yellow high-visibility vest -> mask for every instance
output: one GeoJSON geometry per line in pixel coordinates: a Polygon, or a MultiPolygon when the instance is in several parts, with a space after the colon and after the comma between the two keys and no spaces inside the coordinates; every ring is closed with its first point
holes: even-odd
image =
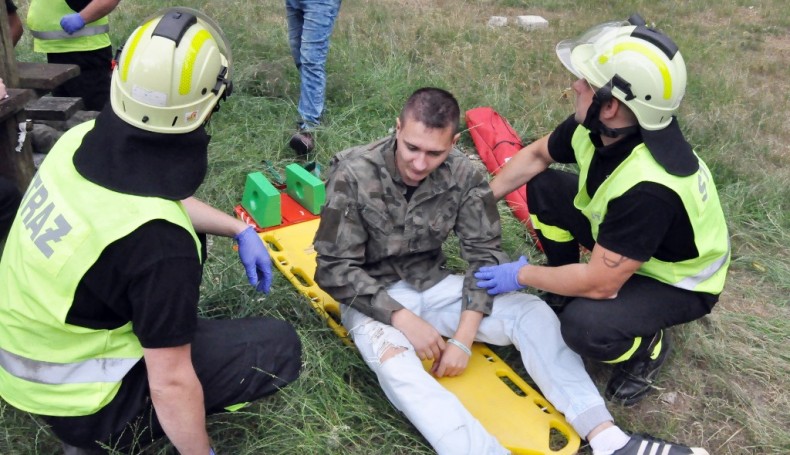
{"type": "Polygon", "coordinates": [[[109,20],[106,16],[88,24],[82,29],[72,34],[67,33],[60,27],[60,21],[64,15],[76,13],[62,0],[32,0],[29,7],[27,18],[27,26],[34,39],[34,51],[44,53],[59,53],[94,50],[104,48],[111,45],[109,34],[109,20]]]}
{"type": "Polygon", "coordinates": [[[699,167],[696,173],[684,178],[670,174],[655,160],[645,144],[639,144],[599,187],[592,198],[587,194],[586,182],[589,168],[596,148],[589,138],[589,130],[579,125],[572,136],[572,145],[580,170],[578,191],[573,203],[590,222],[593,238],[597,240],[599,226],[605,217],[609,202],[625,193],[639,182],[654,182],[663,185],[676,193],[680,198],[688,215],[694,234],[694,241],[699,253],[697,257],[677,262],[667,262],[652,258],[645,262],[636,273],[643,275],[682,289],[717,294],[722,292],[730,259],[730,247],[727,227],[715,185],[706,164],[698,157],[699,167]]]}
{"type": "Polygon", "coordinates": [[[108,245],[124,237],[151,220],[163,219],[182,227],[192,235],[199,255],[200,243],[184,207],[177,201],[118,193],[88,181],[77,172],[73,164],[73,157],[85,134],[93,128],[94,120],[75,127],[65,133],[48,155],[25,194],[9,234],[0,266],[0,396],[13,406],[32,413],[55,416],[79,416],[93,414],[114,398],[125,375],[142,357],[142,348],[129,323],[115,329],[99,330],[68,324],[66,320],[78,284],[108,245]]]}

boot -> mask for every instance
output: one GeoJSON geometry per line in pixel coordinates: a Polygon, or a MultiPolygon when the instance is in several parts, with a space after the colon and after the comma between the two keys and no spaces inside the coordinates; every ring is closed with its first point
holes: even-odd
{"type": "Polygon", "coordinates": [[[669,332],[661,329],[653,338],[644,354],[628,360],[617,365],[606,387],[605,395],[608,400],[627,406],[634,405],[639,401],[652,389],[652,385],[660,370],[667,358],[671,348],[669,332]]]}

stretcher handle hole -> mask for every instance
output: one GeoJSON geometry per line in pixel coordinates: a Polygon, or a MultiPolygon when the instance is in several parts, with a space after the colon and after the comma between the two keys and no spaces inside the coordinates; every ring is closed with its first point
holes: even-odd
{"type": "Polygon", "coordinates": [[[333,320],[339,324],[341,324],[341,318],[340,309],[338,304],[334,302],[327,303],[324,304],[324,308],[333,320]]]}
{"type": "Polygon", "coordinates": [[[269,248],[271,250],[275,252],[282,252],[283,250],[282,246],[277,241],[275,238],[271,237],[264,237],[264,240],[269,248]]]}
{"type": "Polygon", "coordinates": [[[539,400],[535,400],[534,403],[538,409],[539,409],[546,414],[550,414],[550,412],[548,408],[548,404],[539,400]]]}
{"type": "Polygon", "coordinates": [[[567,447],[570,442],[567,434],[561,430],[556,428],[552,426],[549,431],[549,449],[553,451],[559,451],[567,447]]]}
{"type": "Polygon", "coordinates": [[[288,262],[287,258],[286,258],[282,256],[278,256],[277,258],[277,262],[282,266],[288,266],[289,263],[288,262]]]}
{"type": "Polygon", "coordinates": [[[498,375],[499,379],[515,394],[518,396],[523,397],[527,396],[527,393],[523,390],[509,377],[505,375],[498,375]]]}
{"type": "Polygon", "coordinates": [[[303,287],[307,287],[308,288],[314,286],[315,284],[310,277],[308,277],[306,273],[301,269],[293,267],[291,270],[292,273],[303,287]]]}

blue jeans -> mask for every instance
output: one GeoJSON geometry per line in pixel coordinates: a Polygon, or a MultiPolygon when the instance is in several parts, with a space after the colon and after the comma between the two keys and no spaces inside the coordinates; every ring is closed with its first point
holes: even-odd
{"type": "Polygon", "coordinates": [[[302,125],[308,127],[318,125],[323,111],[325,99],[326,76],[325,65],[329,49],[329,41],[333,28],[335,20],[340,10],[341,0],[285,0],[289,44],[293,58],[301,77],[298,111],[301,117],[302,125]]]}

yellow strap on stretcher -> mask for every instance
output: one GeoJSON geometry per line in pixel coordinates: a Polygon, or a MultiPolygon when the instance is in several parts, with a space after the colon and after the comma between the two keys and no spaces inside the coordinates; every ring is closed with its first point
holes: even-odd
{"type": "MultiPolygon", "coordinates": [[[[580,438],[559,412],[539,393],[531,387],[491,350],[484,343],[473,343],[472,355],[464,373],[460,376],[438,378],[439,383],[456,395],[463,404],[499,442],[515,455],[576,454],[580,445],[580,438]]],[[[312,243],[320,218],[265,231],[259,234],[270,251],[274,264],[301,294],[305,295],[312,306],[326,321],[332,330],[348,345],[353,345],[345,328],[340,323],[340,305],[316,285],[314,278],[316,263],[316,254],[312,243]]],[[[423,366],[429,371],[432,362],[426,361],[423,366]]]]}

